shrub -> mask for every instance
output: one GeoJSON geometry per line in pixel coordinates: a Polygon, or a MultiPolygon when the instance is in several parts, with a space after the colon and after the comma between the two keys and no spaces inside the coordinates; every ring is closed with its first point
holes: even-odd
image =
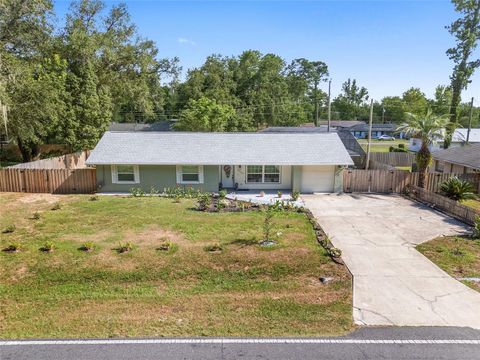
{"type": "Polygon", "coordinates": [[[403,149],[405,149],[405,144],[402,144],[402,143],[398,145],[398,148],[403,149]]]}
{"type": "Polygon", "coordinates": [[[86,241],[88,242],[84,242],[80,248],[80,250],[88,252],[93,251],[95,248],[95,243],[91,241],[86,241]]]}
{"type": "Polygon", "coordinates": [[[225,190],[220,190],[219,193],[219,197],[220,199],[224,199],[227,195],[227,191],[225,190]]]}
{"type": "Polygon", "coordinates": [[[333,247],[331,247],[327,249],[327,254],[333,258],[340,258],[342,254],[342,251],[340,249],[333,247]]]}
{"type": "Polygon", "coordinates": [[[180,203],[181,201],[181,196],[180,194],[176,194],[174,198],[174,203],[180,203]]]}
{"type": "Polygon", "coordinates": [[[126,242],[124,243],[120,243],[117,249],[118,254],[119,253],[123,253],[128,252],[133,250],[133,243],[131,242],[126,242]]]}
{"type": "Polygon", "coordinates": [[[159,191],[154,187],[156,186],[151,186],[149,195],[151,196],[155,196],[159,194],[159,191]]]}
{"type": "Polygon", "coordinates": [[[441,193],[453,200],[458,201],[469,199],[473,199],[477,197],[473,193],[473,188],[472,184],[467,181],[462,180],[455,176],[453,176],[442,183],[440,189],[441,193]]]}
{"type": "Polygon", "coordinates": [[[211,195],[207,193],[204,193],[198,197],[197,209],[201,211],[205,211],[206,209],[210,207],[212,199],[211,200],[211,195]]]}
{"type": "Polygon", "coordinates": [[[219,252],[223,250],[222,246],[218,244],[214,244],[212,245],[208,245],[204,247],[204,251],[211,252],[219,252]]]}
{"type": "Polygon", "coordinates": [[[172,252],[176,251],[178,247],[177,246],[176,244],[170,241],[166,240],[161,243],[157,249],[157,250],[167,252],[172,252]]]}
{"type": "Polygon", "coordinates": [[[474,221],[474,223],[472,235],[475,239],[480,239],[480,216],[477,216],[474,221]]]}
{"type": "Polygon", "coordinates": [[[33,213],[32,218],[34,220],[39,220],[40,218],[41,217],[39,212],[37,211],[33,213]]]}
{"type": "Polygon", "coordinates": [[[197,198],[202,194],[201,190],[194,189],[193,187],[181,187],[177,186],[172,188],[170,187],[164,188],[163,193],[164,196],[170,198],[197,198]]]}
{"type": "Polygon", "coordinates": [[[283,194],[282,191],[277,191],[277,195],[280,199],[281,198],[283,194]]]}
{"type": "Polygon", "coordinates": [[[145,193],[143,189],[139,187],[132,187],[134,188],[130,188],[129,192],[132,197],[144,197],[145,195],[145,193]]]}
{"type": "Polygon", "coordinates": [[[40,249],[41,251],[46,252],[53,252],[55,248],[55,247],[53,243],[54,242],[48,241],[44,243],[44,244],[40,249]]]}
{"type": "Polygon", "coordinates": [[[99,196],[97,195],[92,195],[91,197],[90,195],[89,201],[96,201],[100,200],[99,196]]]}
{"type": "Polygon", "coordinates": [[[218,210],[221,210],[229,206],[229,201],[225,199],[219,199],[215,205],[218,210]]]}
{"type": "Polygon", "coordinates": [[[55,211],[61,209],[61,205],[58,201],[57,203],[55,203],[51,209],[53,211],[55,211]]]}
{"type": "Polygon", "coordinates": [[[5,252],[18,252],[20,250],[20,246],[19,243],[15,242],[10,244],[2,250],[5,252]]]}
{"type": "Polygon", "coordinates": [[[7,226],[3,229],[2,233],[8,234],[6,233],[12,233],[16,230],[16,226],[13,224],[11,224],[7,226]]]}
{"type": "Polygon", "coordinates": [[[298,200],[300,195],[299,191],[295,191],[297,190],[293,191],[292,190],[291,196],[292,200],[296,201],[298,200]]]}

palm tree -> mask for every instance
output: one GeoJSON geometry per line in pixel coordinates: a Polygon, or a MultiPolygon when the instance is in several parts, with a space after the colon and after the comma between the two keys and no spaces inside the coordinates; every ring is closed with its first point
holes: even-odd
{"type": "Polygon", "coordinates": [[[420,138],[422,142],[421,148],[416,155],[416,160],[419,173],[419,187],[424,188],[427,170],[432,160],[432,158],[429,147],[436,139],[443,138],[445,134],[445,128],[448,122],[448,114],[442,115],[443,116],[434,115],[431,109],[428,109],[425,115],[419,115],[408,113],[406,115],[406,122],[399,126],[398,131],[414,137],[420,138]]]}

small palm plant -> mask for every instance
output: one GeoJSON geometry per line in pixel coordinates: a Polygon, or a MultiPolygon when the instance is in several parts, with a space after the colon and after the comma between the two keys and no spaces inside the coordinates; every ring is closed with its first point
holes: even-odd
{"type": "Polygon", "coordinates": [[[440,190],[442,194],[451,199],[456,201],[460,201],[470,199],[475,199],[476,195],[473,192],[473,186],[469,181],[462,180],[455,176],[448,179],[441,184],[440,190]]]}
{"type": "Polygon", "coordinates": [[[416,156],[416,161],[418,166],[419,176],[419,187],[424,188],[427,170],[432,160],[432,156],[429,148],[436,139],[443,138],[445,134],[445,128],[448,122],[448,115],[436,116],[431,109],[428,109],[425,115],[419,115],[408,113],[406,115],[407,117],[406,122],[399,126],[398,131],[414,137],[420,138],[422,142],[421,148],[416,156]]]}

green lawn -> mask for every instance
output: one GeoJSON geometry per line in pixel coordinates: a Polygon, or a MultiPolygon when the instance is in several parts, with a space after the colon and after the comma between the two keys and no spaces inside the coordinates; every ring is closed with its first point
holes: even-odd
{"type": "MultiPolygon", "coordinates": [[[[452,276],[457,278],[474,277],[480,277],[480,240],[474,240],[470,238],[453,237],[441,237],[419,245],[417,247],[418,250],[441,268],[452,276]]],[[[465,283],[480,292],[480,285],[478,282],[464,281],[465,283]]]]}
{"type": "Polygon", "coordinates": [[[0,243],[2,249],[15,241],[21,245],[21,251],[17,253],[0,252],[0,338],[171,336],[272,336],[338,335],[352,330],[351,279],[345,267],[334,264],[316,241],[312,227],[303,214],[286,212],[275,216],[279,245],[267,250],[258,246],[257,241],[262,240],[263,215],[257,212],[233,213],[204,213],[193,210],[194,200],[184,200],[178,205],[170,199],[154,198],[102,197],[97,201],[89,201],[90,196],[59,196],[36,194],[4,194],[0,195],[0,230],[14,223],[17,229],[11,234],[1,234],[0,243]],[[115,251],[119,242],[133,242],[133,251],[121,254],[115,251]],[[165,239],[175,244],[176,250],[167,252],[156,249],[165,239]],[[84,241],[92,241],[97,245],[93,252],[78,251],[84,241]],[[207,253],[203,247],[219,243],[224,249],[219,253],[207,253]],[[38,251],[48,240],[56,245],[52,254],[38,251]],[[318,281],[319,276],[332,276],[335,280],[325,286],[318,281]],[[40,220],[31,219],[36,210],[40,215],[40,220]],[[51,210],[58,201],[61,209],[51,210]]]}
{"type": "MultiPolygon", "coordinates": [[[[371,146],[371,152],[389,152],[390,146],[398,147],[399,144],[404,144],[408,149],[408,140],[400,139],[398,139],[394,141],[382,141],[374,139],[372,139],[371,146]]],[[[358,139],[359,144],[360,144],[365,151],[367,150],[367,146],[368,142],[366,139],[358,139]]]]}

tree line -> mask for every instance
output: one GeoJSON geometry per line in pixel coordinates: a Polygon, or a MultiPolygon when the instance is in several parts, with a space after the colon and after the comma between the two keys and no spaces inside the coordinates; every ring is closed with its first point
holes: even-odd
{"type": "MultiPolygon", "coordinates": [[[[327,119],[328,95],[325,90],[329,79],[328,65],[323,61],[299,58],[289,62],[275,54],[264,54],[255,50],[248,50],[236,56],[210,55],[201,66],[188,70],[181,80],[182,69],[178,58],[161,58],[154,42],[139,35],[124,3],[107,8],[101,0],[78,0],[73,2],[63,25],[57,26],[51,0],[5,0],[0,2],[0,103],[8,109],[8,133],[18,144],[25,162],[38,156],[40,143],[64,143],[74,150],[93,147],[111,122],[149,122],[177,119],[177,129],[189,131],[253,131],[266,126],[293,126],[327,119]]],[[[461,102],[461,93],[467,86],[474,71],[480,64],[478,60],[470,60],[479,36],[479,18],[480,0],[452,0],[461,17],[447,29],[456,37],[457,45],[446,52],[455,64],[449,85],[438,85],[431,100],[418,88],[407,89],[401,96],[387,96],[373,104],[375,122],[403,123],[406,113],[423,114],[429,109],[439,115],[450,113],[451,129],[468,123],[469,105],[461,102]]],[[[331,100],[332,120],[367,120],[369,116],[369,92],[353,78],[344,80],[340,94],[331,100]]],[[[478,124],[480,109],[474,108],[473,125],[478,124]]]]}

